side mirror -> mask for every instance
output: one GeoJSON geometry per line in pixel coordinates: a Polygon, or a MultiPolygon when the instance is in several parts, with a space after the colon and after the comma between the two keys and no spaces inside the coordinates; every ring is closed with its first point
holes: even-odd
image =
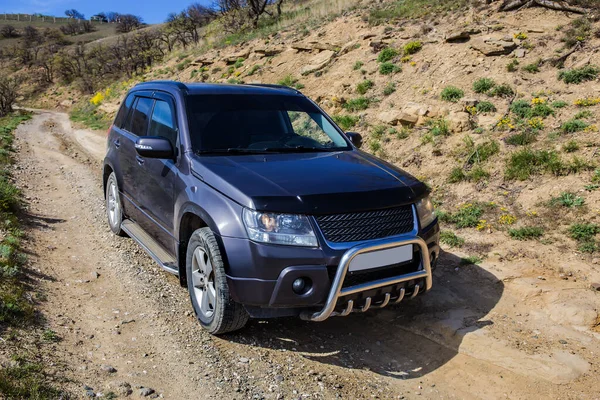
{"type": "Polygon", "coordinates": [[[135,143],[135,147],[137,154],[141,156],[146,158],[169,159],[174,159],[174,151],[169,140],[165,138],[159,137],[139,137],[135,143]]]}
{"type": "Polygon", "coordinates": [[[358,134],[360,133],[351,132],[347,132],[346,134],[349,139],[355,147],[360,148],[362,145],[362,135],[358,134]]]}

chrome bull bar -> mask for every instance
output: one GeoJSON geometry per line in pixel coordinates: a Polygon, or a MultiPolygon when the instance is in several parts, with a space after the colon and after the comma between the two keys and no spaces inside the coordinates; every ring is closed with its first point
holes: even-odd
{"type": "MultiPolygon", "coordinates": [[[[373,307],[371,298],[367,297],[364,304],[359,308],[354,308],[354,301],[350,299],[342,312],[335,312],[335,308],[340,297],[418,279],[425,279],[425,292],[432,288],[432,277],[429,250],[426,243],[419,237],[409,239],[402,240],[387,239],[355,246],[348,250],[341,259],[324,307],[318,312],[306,311],[300,315],[302,319],[318,322],[326,320],[331,316],[346,316],[355,311],[365,312],[371,308],[382,308],[388,305],[391,299],[391,293],[386,293],[383,302],[373,307]],[[421,252],[421,269],[418,271],[389,278],[381,279],[348,287],[342,288],[350,263],[357,255],[411,244],[419,245],[421,252]]],[[[401,287],[399,295],[393,302],[398,303],[404,299],[406,289],[401,287]]],[[[409,298],[415,298],[422,288],[417,284],[409,298]]]]}

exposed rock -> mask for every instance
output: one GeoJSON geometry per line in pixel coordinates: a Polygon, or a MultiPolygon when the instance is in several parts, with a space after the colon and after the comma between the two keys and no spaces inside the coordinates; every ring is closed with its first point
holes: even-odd
{"type": "Polygon", "coordinates": [[[470,116],[467,112],[452,112],[448,115],[447,119],[449,123],[449,127],[451,131],[456,132],[462,132],[471,129],[471,125],[470,116]]]}
{"type": "Polygon", "coordinates": [[[329,50],[325,50],[311,58],[308,65],[304,66],[301,70],[301,74],[304,75],[320,70],[324,68],[331,62],[335,55],[333,51],[329,50]]]}
{"type": "Polygon", "coordinates": [[[234,53],[227,56],[223,57],[223,60],[228,64],[232,64],[236,62],[239,58],[245,59],[249,56],[250,50],[248,49],[249,50],[244,50],[237,53],[234,53]]]}
{"type": "Polygon", "coordinates": [[[377,53],[389,45],[389,42],[385,41],[371,41],[370,44],[369,44],[372,49],[374,53],[377,53]]]}
{"type": "Polygon", "coordinates": [[[310,42],[310,46],[311,45],[313,50],[324,50],[335,51],[339,50],[340,46],[328,43],[318,42],[310,42]]]}
{"type": "Polygon", "coordinates": [[[357,43],[356,41],[350,41],[343,46],[338,53],[340,55],[344,55],[344,54],[348,53],[354,49],[357,43]]]}
{"type": "Polygon", "coordinates": [[[377,34],[371,32],[369,33],[363,34],[361,37],[362,40],[366,40],[377,36],[377,34]]]}
{"type": "Polygon", "coordinates": [[[312,45],[306,43],[298,42],[297,43],[293,43],[291,46],[291,48],[297,50],[298,52],[307,51],[312,51],[313,49],[312,45]]]}
{"type": "Polygon", "coordinates": [[[383,122],[390,125],[396,125],[400,124],[405,125],[413,125],[417,123],[418,119],[418,115],[396,110],[391,110],[380,113],[377,117],[383,122]]]}
{"type": "Polygon", "coordinates": [[[122,397],[126,397],[132,394],[133,392],[131,385],[127,382],[111,382],[107,385],[107,389],[122,397]]]}
{"type": "Polygon", "coordinates": [[[206,57],[202,57],[195,60],[191,64],[191,65],[196,66],[201,66],[210,65],[214,63],[215,62],[214,59],[206,57]]]}
{"type": "Polygon", "coordinates": [[[479,38],[473,40],[471,46],[474,49],[479,51],[487,56],[494,56],[510,54],[518,45],[512,41],[508,41],[495,39],[487,39],[479,38]]]}
{"type": "Polygon", "coordinates": [[[469,40],[470,38],[470,33],[464,30],[455,30],[447,33],[445,37],[445,41],[450,43],[455,42],[465,42],[469,40]]]}
{"type": "Polygon", "coordinates": [[[474,98],[465,98],[461,99],[461,102],[465,108],[467,107],[471,107],[475,106],[479,103],[478,99],[474,98]]]}
{"type": "Polygon", "coordinates": [[[154,392],[155,394],[155,390],[151,388],[148,388],[142,387],[139,392],[140,396],[145,397],[152,395],[154,392]]]}
{"type": "Polygon", "coordinates": [[[283,48],[269,47],[265,47],[261,48],[256,48],[252,51],[256,54],[262,57],[268,57],[276,55],[281,53],[285,50],[283,48]]]}
{"type": "Polygon", "coordinates": [[[516,58],[524,58],[526,54],[526,50],[522,48],[517,48],[519,49],[515,50],[514,54],[516,58]]]}

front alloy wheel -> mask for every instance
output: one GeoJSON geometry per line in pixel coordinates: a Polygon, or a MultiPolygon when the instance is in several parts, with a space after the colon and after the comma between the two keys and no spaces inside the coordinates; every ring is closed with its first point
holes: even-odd
{"type": "Polygon", "coordinates": [[[216,293],[214,277],[214,273],[209,255],[201,247],[197,247],[194,251],[192,261],[192,279],[195,295],[198,300],[200,311],[205,318],[209,319],[213,316],[216,304],[216,293]]]}

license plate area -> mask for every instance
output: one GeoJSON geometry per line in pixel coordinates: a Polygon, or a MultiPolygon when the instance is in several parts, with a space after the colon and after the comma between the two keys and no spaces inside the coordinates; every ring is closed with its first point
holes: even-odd
{"type": "Polygon", "coordinates": [[[413,257],[413,245],[405,245],[387,249],[358,254],[358,255],[353,258],[349,265],[348,270],[350,272],[364,271],[407,262],[412,261],[413,257]]]}

